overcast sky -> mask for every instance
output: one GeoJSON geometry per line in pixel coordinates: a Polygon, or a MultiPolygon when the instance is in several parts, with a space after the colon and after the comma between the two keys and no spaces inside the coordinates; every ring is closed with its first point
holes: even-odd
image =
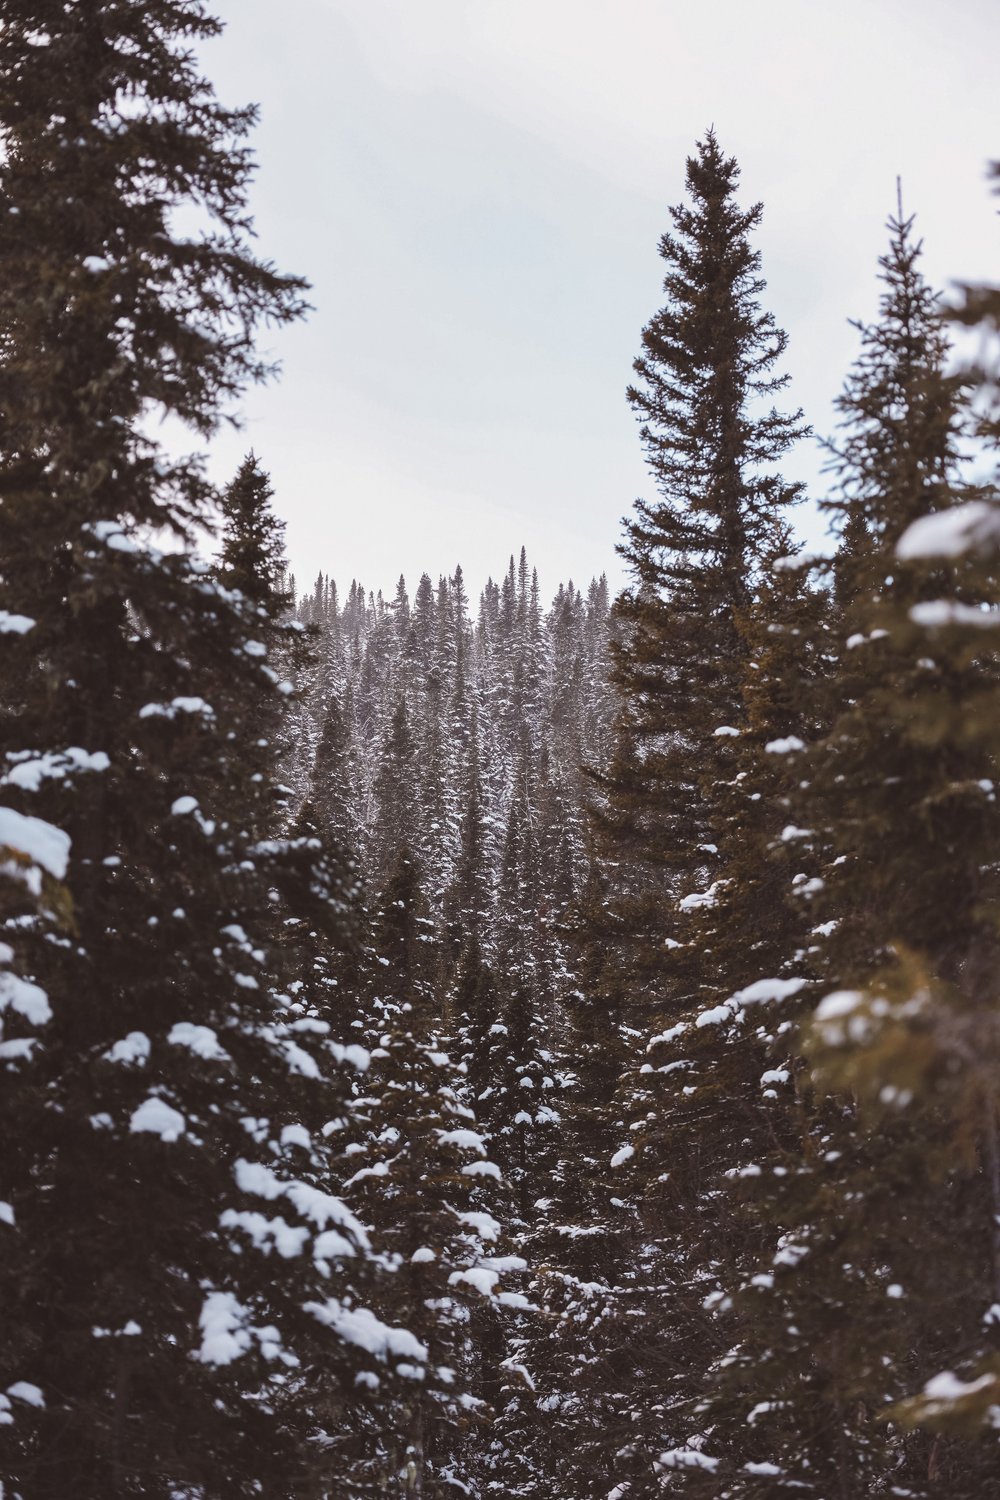
{"type": "MultiPolygon", "coordinates": [[[[683,190],[685,158],[710,122],[743,169],[741,201],[766,204],[760,240],[769,305],[790,335],[791,392],[819,433],[831,429],[832,403],[857,344],[846,319],[874,314],[877,267],[898,173],[926,244],[925,270],[936,282],[1000,276],[1000,225],[983,177],[988,158],[1000,155],[996,68],[1000,49],[1000,5],[991,0],[628,0],[216,0],[228,30],[203,56],[223,102],[260,101],[263,119],[253,141],[260,164],[252,199],[263,254],[310,279],[315,310],[305,324],[269,337],[284,377],[247,399],[245,429],[213,444],[213,472],[227,477],[251,444],[271,473],[299,583],[322,571],[389,590],[402,570],[409,583],[463,566],[473,595],[523,542],[549,596],[562,578],[622,577],[614,552],[622,517],[638,494],[653,495],[624,393],[642,326],[660,305],[663,266],[655,247],[683,190]]],[[[785,471],[821,486],[816,446],[805,443],[785,471]]]]}

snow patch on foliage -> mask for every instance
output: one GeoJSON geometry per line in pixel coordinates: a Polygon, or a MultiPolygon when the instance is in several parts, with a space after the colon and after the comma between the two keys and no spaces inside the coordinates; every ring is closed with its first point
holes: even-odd
{"type": "Polygon", "coordinates": [[[205,1060],[226,1060],[228,1055],[220,1044],[216,1033],[212,1028],[187,1022],[178,1022],[172,1027],[167,1039],[170,1044],[184,1047],[205,1060]]]}
{"type": "Polygon", "coordinates": [[[37,756],[27,753],[9,757],[14,763],[3,779],[3,784],[16,786],[22,790],[36,792],[46,779],[63,779],[75,772],[100,772],[108,769],[111,761],[104,751],[88,752],[79,747],[71,747],[62,752],[48,752],[37,756]]]}
{"type": "Polygon", "coordinates": [[[966,625],[978,628],[992,628],[1000,626],[1000,609],[993,607],[983,607],[945,600],[936,600],[915,604],[910,608],[909,615],[914,623],[927,628],[939,628],[951,625],[966,625]]]}
{"type": "Polygon", "coordinates": [[[4,610],[0,610],[0,634],[25,634],[33,628],[37,622],[33,619],[24,615],[14,613],[4,610]]]}
{"type": "Polygon", "coordinates": [[[959,557],[971,552],[991,551],[1000,545],[1000,506],[984,501],[973,501],[921,517],[909,525],[897,542],[896,555],[903,560],[937,557],[959,557]]]}
{"type": "MultiPolygon", "coordinates": [[[[36,817],[24,815],[8,807],[0,807],[0,849],[11,849],[24,856],[59,881],[65,877],[69,859],[70,838],[64,831],[36,817]]],[[[14,873],[10,866],[4,866],[5,873],[14,873]]]]}
{"type": "Polygon", "coordinates": [[[385,1324],[371,1310],[361,1307],[349,1307],[333,1296],[322,1303],[311,1301],[304,1304],[305,1311],[330,1328],[346,1343],[362,1349],[377,1359],[384,1361],[391,1357],[426,1364],[429,1350],[409,1330],[385,1324]]]}
{"type": "Polygon", "coordinates": [[[150,1056],[151,1044],[149,1037],[141,1031],[132,1031],[123,1038],[116,1041],[110,1049],[104,1053],[104,1060],[114,1063],[143,1066],[150,1056]]]}
{"type": "Polygon", "coordinates": [[[0,1015],[8,1008],[23,1016],[31,1025],[40,1026],[45,1024],[53,1017],[47,994],[39,986],[7,971],[0,972],[0,1015]]]}
{"type": "Polygon", "coordinates": [[[135,1133],[146,1133],[158,1135],[163,1142],[171,1143],[177,1141],[186,1131],[185,1116],[157,1096],[150,1096],[133,1113],[130,1120],[130,1132],[135,1133]]]}

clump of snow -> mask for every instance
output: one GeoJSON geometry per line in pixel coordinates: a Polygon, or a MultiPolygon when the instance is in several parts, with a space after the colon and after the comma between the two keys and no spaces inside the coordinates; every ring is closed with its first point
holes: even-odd
{"type": "Polygon", "coordinates": [[[611,1158],[610,1164],[612,1168],[617,1168],[623,1165],[635,1155],[635,1148],[629,1143],[617,1150],[611,1158]]]}
{"type": "Polygon", "coordinates": [[[460,1168],[462,1175],[473,1177],[481,1176],[502,1180],[502,1175],[499,1167],[490,1160],[472,1162],[460,1168]]]}
{"type": "Polygon", "coordinates": [[[35,1384],[25,1381],[18,1381],[7,1388],[7,1395],[11,1398],[21,1401],[36,1408],[44,1409],[45,1403],[41,1389],[35,1384]]]}
{"type": "Polygon", "coordinates": [[[178,798],[172,803],[170,811],[172,816],[185,816],[195,811],[198,806],[198,799],[190,795],[186,795],[178,798]]]}
{"type": "Polygon", "coordinates": [[[727,737],[739,737],[741,731],[733,726],[723,725],[715,729],[714,733],[714,737],[718,738],[727,737]]]}
{"type": "Polygon", "coordinates": [[[14,613],[4,610],[0,610],[0,634],[25,634],[35,626],[37,622],[33,619],[24,615],[14,613]]]}
{"type": "Polygon", "coordinates": [[[476,1266],[449,1274],[448,1285],[468,1285],[485,1297],[492,1297],[496,1284],[499,1279],[499,1272],[484,1266],[476,1266]]]}
{"type": "Polygon", "coordinates": [[[997,1376],[987,1373],[970,1382],[964,1382],[951,1371],[944,1371],[930,1379],[925,1385],[923,1393],[930,1401],[946,1405],[963,1399],[997,1383],[997,1376]]]}
{"type": "Polygon", "coordinates": [[[344,1342],[363,1349],[374,1357],[383,1360],[391,1357],[425,1364],[428,1357],[428,1350],[409,1330],[385,1324],[368,1309],[361,1307],[349,1307],[336,1298],[330,1298],[324,1303],[308,1302],[304,1305],[305,1311],[333,1330],[344,1342]]]}
{"type": "Polygon", "coordinates": [[[717,904],[719,891],[724,882],[714,882],[707,891],[693,893],[681,899],[678,904],[679,911],[688,911],[713,907],[717,904]]]}
{"type": "Polygon", "coordinates": [[[417,1264],[433,1262],[437,1259],[435,1252],[428,1247],[419,1247],[410,1257],[411,1263],[417,1264]]]}
{"type": "Polygon", "coordinates": [[[273,1247],[285,1259],[300,1255],[311,1233],[307,1227],[290,1225],[280,1216],[269,1219],[259,1212],[228,1209],[221,1214],[219,1222],[223,1228],[239,1228],[245,1231],[257,1248],[268,1254],[273,1247]]]}
{"type": "Polygon", "coordinates": [[[440,1130],[436,1132],[439,1142],[444,1145],[450,1144],[462,1149],[474,1150],[481,1156],[485,1156],[486,1152],[485,1144],[479,1132],[467,1129],[454,1129],[452,1130],[440,1130]]]}
{"type": "Polygon", "coordinates": [[[917,519],[904,531],[896,546],[896,555],[905,560],[935,557],[957,557],[972,552],[989,552],[1000,546],[1000,506],[984,501],[973,501],[917,519]]]}
{"type": "Polygon", "coordinates": [[[860,991],[846,990],[840,990],[832,993],[824,998],[817,1007],[815,1014],[816,1019],[820,1021],[827,1021],[845,1016],[856,1010],[863,1000],[863,996],[860,991]]]}
{"type": "Polygon", "coordinates": [[[493,1241],[499,1238],[501,1231],[501,1225],[492,1215],[483,1211],[466,1211],[456,1213],[457,1219],[463,1224],[473,1229],[480,1238],[489,1241],[493,1241]]]}
{"type": "Polygon", "coordinates": [[[737,992],[731,997],[732,1001],[742,1005],[761,1003],[775,1003],[794,996],[804,988],[808,981],[800,978],[779,979],[775,978],[763,978],[737,992]]]}
{"type": "Polygon", "coordinates": [[[214,1365],[229,1365],[251,1347],[251,1336],[246,1327],[247,1312],[230,1292],[213,1291],[206,1296],[199,1319],[203,1341],[196,1357],[203,1363],[214,1365]]]}
{"type": "Polygon", "coordinates": [[[64,831],[36,817],[24,815],[8,807],[0,807],[0,849],[11,849],[23,855],[58,880],[65,878],[70,850],[70,838],[64,831]]]}
{"type": "Polygon", "coordinates": [[[228,1055],[220,1044],[216,1033],[212,1028],[187,1022],[178,1022],[172,1027],[167,1039],[170,1044],[184,1047],[205,1060],[226,1060],[228,1055]]]}
{"type": "Polygon", "coordinates": [[[178,714],[195,715],[210,720],[215,718],[215,712],[212,706],[200,697],[179,696],[174,698],[169,704],[151,703],[144,705],[139,711],[138,718],[143,719],[156,717],[174,720],[178,714]]]}
{"type": "Polygon", "coordinates": [[[968,625],[978,628],[993,628],[1000,625],[1000,609],[986,608],[945,600],[938,600],[919,603],[911,607],[909,614],[914,623],[928,628],[945,627],[951,625],[968,625]]]}
{"type": "Polygon", "coordinates": [[[701,1028],[722,1024],[733,1018],[734,1011],[728,1003],[702,1012],[696,1019],[696,1027],[701,1028]]]}
{"type": "Polygon", "coordinates": [[[104,751],[88,752],[79,747],[71,747],[63,752],[50,752],[37,756],[26,754],[19,758],[3,778],[3,784],[13,785],[23,790],[36,792],[45,779],[63,779],[73,772],[100,772],[108,769],[110,760],[104,751]]]}
{"type": "Polygon", "coordinates": [[[719,1459],[711,1457],[692,1447],[680,1447],[662,1452],[656,1462],[656,1467],[665,1469],[696,1468],[714,1472],[719,1466],[719,1459]]]}
{"type": "Polygon", "coordinates": [[[53,1017],[47,994],[37,985],[7,971],[0,972],[0,1014],[9,1007],[24,1017],[31,1025],[40,1026],[45,1024],[53,1017]]]}
{"type": "Polygon", "coordinates": [[[766,753],[775,754],[787,754],[801,751],[806,748],[805,743],[798,736],[789,736],[769,742],[764,746],[766,753]]]}
{"type": "Polygon", "coordinates": [[[131,1116],[130,1129],[131,1133],[148,1133],[157,1135],[165,1142],[173,1142],[179,1139],[186,1131],[186,1120],[182,1114],[157,1096],[149,1096],[131,1116]]]}
{"type": "Polygon", "coordinates": [[[144,1065],[150,1056],[151,1048],[150,1038],[144,1033],[139,1031],[131,1031],[126,1037],[119,1040],[104,1054],[104,1059],[112,1063],[144,1065]]]}

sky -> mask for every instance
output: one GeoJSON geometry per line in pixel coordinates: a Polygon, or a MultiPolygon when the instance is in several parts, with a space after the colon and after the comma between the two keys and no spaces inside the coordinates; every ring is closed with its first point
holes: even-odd
{"type": "MultiPolygon", "coordinates": [[[[312,282],[310,318],[261,340],[283,367],[281,379],[247,395],[242,431],[221,433],[209,455],[213,475],[225,480],[251,446],[271,474],[299,587],[323,573],[390,593],[402,572],[412,592],[423,570],[435,580],[461,563],[472,598],[523,544],[548,596],[568,577],[581,586],[605,570],[616,588],[625,580],[614,549],[633,499],[655,497],[625,393],[642,328],[663,302],[658,241],[684,191],[685,160],[709,124],[742,168],[740,201],[766,206],[759,235],[768,306],[789,334],[789,396],[821,435],[833,430],[833,402],[858,345],[848,319],[870,319],[877,309],[877,268],[899,177],[925,243],[924,271],[936,285],[1000,277],[1000,222],[984,178],[989,158],[1000,156],[996,95],[1000,5],[984,0],[715,0],[711,5],[662,0],[281,0],[215,0],[227,31],[201,54],[223,103],[259,102],[262,118],[252,140],[259,167],[250,198],[262,254],[312,282]]],[[[783,469],[821,495],[823,451],[811,440],[790,455],[783,469]]],[[[798,513],[801,536],[815,546],[822,524],[810,505],[798,513]]]]}

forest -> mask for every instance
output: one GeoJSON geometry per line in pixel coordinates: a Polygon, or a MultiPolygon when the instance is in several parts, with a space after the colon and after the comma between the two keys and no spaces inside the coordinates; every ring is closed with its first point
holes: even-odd
{"type": "Polygon", "coordinates": [[[259,334],[306,316],[309,286],[259,254],[248,211],[256,109],[219,103],[195,50],[222,29],[204,0],[0,0],[0,1497],[4,1500],[331,1500],[986,1499],[1000,1493],[1000,288],[973,284],[945,296],[923,276],[919,228],[899,205],[888,219],[876,317],[856,324],[856,361],[844,374],[822,494],[782,477],[783,461],[811,429],[786,398],[791,350],[768,305],[758,235],[762,212],[712,128],[695,140],[660,242],[664,299],[645,324],[628,394],[654,497],[634,503],[618,542],[629,582],[568,578],[547,598],[520,536],[476,597],[461,571],[338,590],[336,557],[311,581],[292,578],[266,454],[250,452],[225,487],[168,439],[211,440],[270,369],[259,334]],[[832,538],[821,556],[795,542],[796,505],[820,505],[832,538]]]}

